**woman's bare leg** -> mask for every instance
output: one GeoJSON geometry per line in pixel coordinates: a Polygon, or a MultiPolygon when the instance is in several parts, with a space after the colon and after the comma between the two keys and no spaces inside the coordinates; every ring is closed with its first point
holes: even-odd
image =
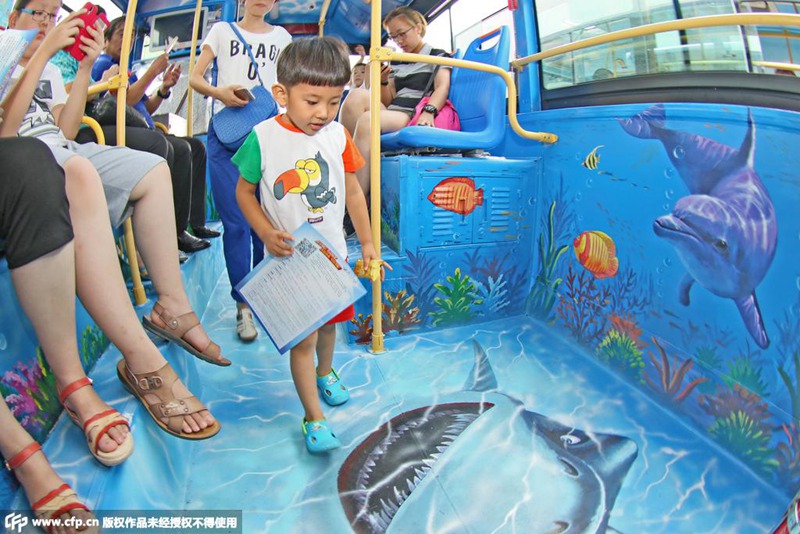
{"type": "MultiPolygon", "coordinates": [[[[174,220],[174,206],[172,198],[172,186],[168,166],[164,163],[158,165],[145,175],[132,192],[130,200],[134,203],[133,224],[137,247],[141,254],[157,293],[160,304],[173,315],[177,317],[192,311],[183,283],[178,258],[177,239],[174,223],[171,228],[167,221],[174,220]]],[[[201,325],[197,325],[184,335],[184,339],[199,350],[204,350],[208,345],[210,340],[201,325]]],[[[157,317],[152,320],[160,321],[157,317]]]]}
{"type": "Polygon", "coordinates": [[[356,125],[361,116],[370,110],[370,98],[369,91],[362,88],[351,89],[346,97],[341,110],[339,118],[339,122],[350,132],[351,136],[355,136],[356,125]]]}
{"type": "MultiPolygon", "coordinates": [[[[130,370],[135,373],[153,372],[164,366],[166,360],[146,334],[130,301],[118,262],[102,184],[96,171],[89,161],[80,157],[72,157],[63,165],[66,175],[67,195],[70,202],[70,212],[75,238],[77,292],[84,305],[97,324],[122,353],[130,370]]],[[[185,417],[183,429],[186,433],[199,431],[214,423],[214,418],[207,410],[185,417]]],[[[165,199],[170,207],[163,215],[165,221],[172,217],[172,201],[170,195],[165,199]]],[[[164,223],[161,228],[167,233],[174,224],[164,223]]],[[[172,246],[177,247],[173,228],[170,238],[172,246]]],[[[172,259],[178,267],[177,249],[172,259]]]]}
{"type": "MultiPolygon", "coordinates": [[[[75,307],[75,254],[73,242],[62,247],[25,265],[11,270],[11,278],[23,310],[32,323],[43,352],[56,378],[59,390],[86,376],[80,360],[76,338],[75,307]]],[[[73,393],[66,401],[83,422],[99,412],[109,409],[107,405],[100,399],[92,388],[81,388],[73,393]]],[[[111,452],[124,440],[128,430],[126,426],[114,426],[99,442],[100,451],[111,452]]]]}

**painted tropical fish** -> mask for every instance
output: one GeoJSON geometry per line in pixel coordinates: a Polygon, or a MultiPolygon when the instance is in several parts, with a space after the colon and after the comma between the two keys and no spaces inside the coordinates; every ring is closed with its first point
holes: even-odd
{"type": "Polygon", "coordinates": [[[474,181],[472,179],[464,177],[452,177],[443,180],[436,185],[428,196],[428,200],[438,207],[450,211],[463,215],[467,215],[473,212],[476,207],[483,204],[484,198],[484,193],[483,189],[476,189],[474,181]]]}
{"type": "Polygon", "coordinates": [[[604,145],[598,145],[587,155],[581,165],[590,170],[597,170],[600,158],[600,154],[597,154],[598,149],[604,147],[604,145]]]}
{"type": "Polygon", "coordinates": [[[755,128],[752,115],[748,110],[748,126],[742,145],[737,149],[698,135],[665,128],[665,113],[663,105],[656,105],[629,119],[618,119],[624,130],[635,137],[659,140],[691,193],[677,202],[671,214],[660,217],[654,221],[654,232],[674,246],[688,273],[680,283],[679,301],[688,306],[691,287],[695,281],[716,295],[734,300],[749,333],[762,349],[770,345],[755,292],[774,259],[778,233],[776,216],[770,196],[753,167],[755,147],[755,128]]]}
{"type": "MultiPolygon", "coordinates": [[[[527,410],[522,403],[497,391],[497,381],[485,351],[473,340],[475,363],[462,392],[440,404],[421,406],[398,415],[369,434],[348,456],[341,467],[338,478],[339,495],[349,525],[358,533],[381,533],[392,530],[392,524],[406,532],[433,532],[458,531],[458,525],[468,525],[472,532],[514,532],[603,533],[608,531],[608,518],[623,482],[639,451],[634,441],[621,436],[594,432],[587,433],[527,410]],[[492,505],[480,505],[487,495],[491,495],[492,505]]],[[[329,531],[343,532],[344,524],[337,529],[328,524],[329,531]]]]}
{"type": "Polygon", "coordinates": [[[601,279],[616,276],[619,268],[619,261],[616,255],[616,246],[612,238],[603,232],[597,231],[585,231],[575,238],[573,242],[574,251],[579,262],[584,268],[593,274],[596,278],[601,279]]]}

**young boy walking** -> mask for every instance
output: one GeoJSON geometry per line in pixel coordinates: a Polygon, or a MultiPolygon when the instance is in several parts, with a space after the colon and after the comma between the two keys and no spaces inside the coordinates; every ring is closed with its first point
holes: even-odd
{"type": "MultiPolygon", "coordinates": [[[[272,89],[276,101],[286,112],[257,125],[232,160],[241,173],[235,194],[241,210],[250,225],[265,244],[266,251],[275,256],[287,256],[293,253],[291,232],[305,222],[312,224],[335,248],[342,257],[348,256],[343,230],[344,213],[347,208],[360,242],[364,264],[379,259],[372,242],[365,198],[354,173],[365,163],[346,129],[334,120],[345,87],[351,75],[347,52],[343,43],[332,37],[295,40],[283,49],[277,63],[277,82],[272,89]],[[260,203],[256,196],[257,187],[260,192],[260,203]]],[[[317,394],[317,389],[328,405],[339,405],[349,400],[349,393],[332,367],[336,323],[353,319],[354,311],[352,305],[290,350],[290,364],[293,380],[305,412],[302,427],[309,452],[320,452],[342,446],[325,419],[317,394]],[[315,367],[314,352],[319,360],[315,367]]]]}

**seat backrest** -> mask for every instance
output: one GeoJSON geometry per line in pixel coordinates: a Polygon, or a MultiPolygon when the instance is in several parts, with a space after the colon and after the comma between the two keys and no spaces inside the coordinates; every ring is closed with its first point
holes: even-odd
{"type": "MultiPolygon", "coordinates": [[[[461,123],[461,130],[467,132],[483,131],[490,124],[501,123],[505,113],[505,85],[502,79],[495,74],[461,68],[454,68],[451,77],[451,88],[449,97],[458,112],[461,123]]],[[[507,69],[509,64],[509,32],[507,27],[503,26],[473,40],[462,57],[467,61],[474,61],[507,69]],[[494,41],[483,48],[485,44],[494,41]]]]}

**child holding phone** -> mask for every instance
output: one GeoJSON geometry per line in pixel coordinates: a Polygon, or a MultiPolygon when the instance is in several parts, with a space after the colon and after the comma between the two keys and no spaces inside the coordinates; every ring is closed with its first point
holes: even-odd
{"type": "MultiPolygon", "coordinates": [[[[234,25],[251,49],[258,65],[258,73],[254,68],[247,50],[228,22],[219,22],[212,27],[202,46],[202,50],[189,81],[193,89],[204,95],[213,97],[212,110],[217,113],[225,106],[244,106],[248,101],[240,90],[252,88],[259,84],[259,74],[265,88],[270,89],[276,81],[276,63],[281,50],[291,42],[291,36],[284,28],[267,23],[265,17],[273,7],[275,0],[244,0],[244,18],[234,25]],[[212,86],[203,76],[213,61],[217,64],[217,84],[212,86]]],[[[208,128],[207,150],[212,192],[217,209],[224,226],[223,241],[226,266],[232,288],[236,286],[263,257],[263,245],[251,230],[236,201],[235,193],[239,172],[231,160],[235,152],[222,144],[216,135],[212,120],[208,128]]],[[[251,311],[232,289],[231,294],[237,304],[237,334],[242,341],[249,342],[256,339],[257,332],[251,311]]]]}

